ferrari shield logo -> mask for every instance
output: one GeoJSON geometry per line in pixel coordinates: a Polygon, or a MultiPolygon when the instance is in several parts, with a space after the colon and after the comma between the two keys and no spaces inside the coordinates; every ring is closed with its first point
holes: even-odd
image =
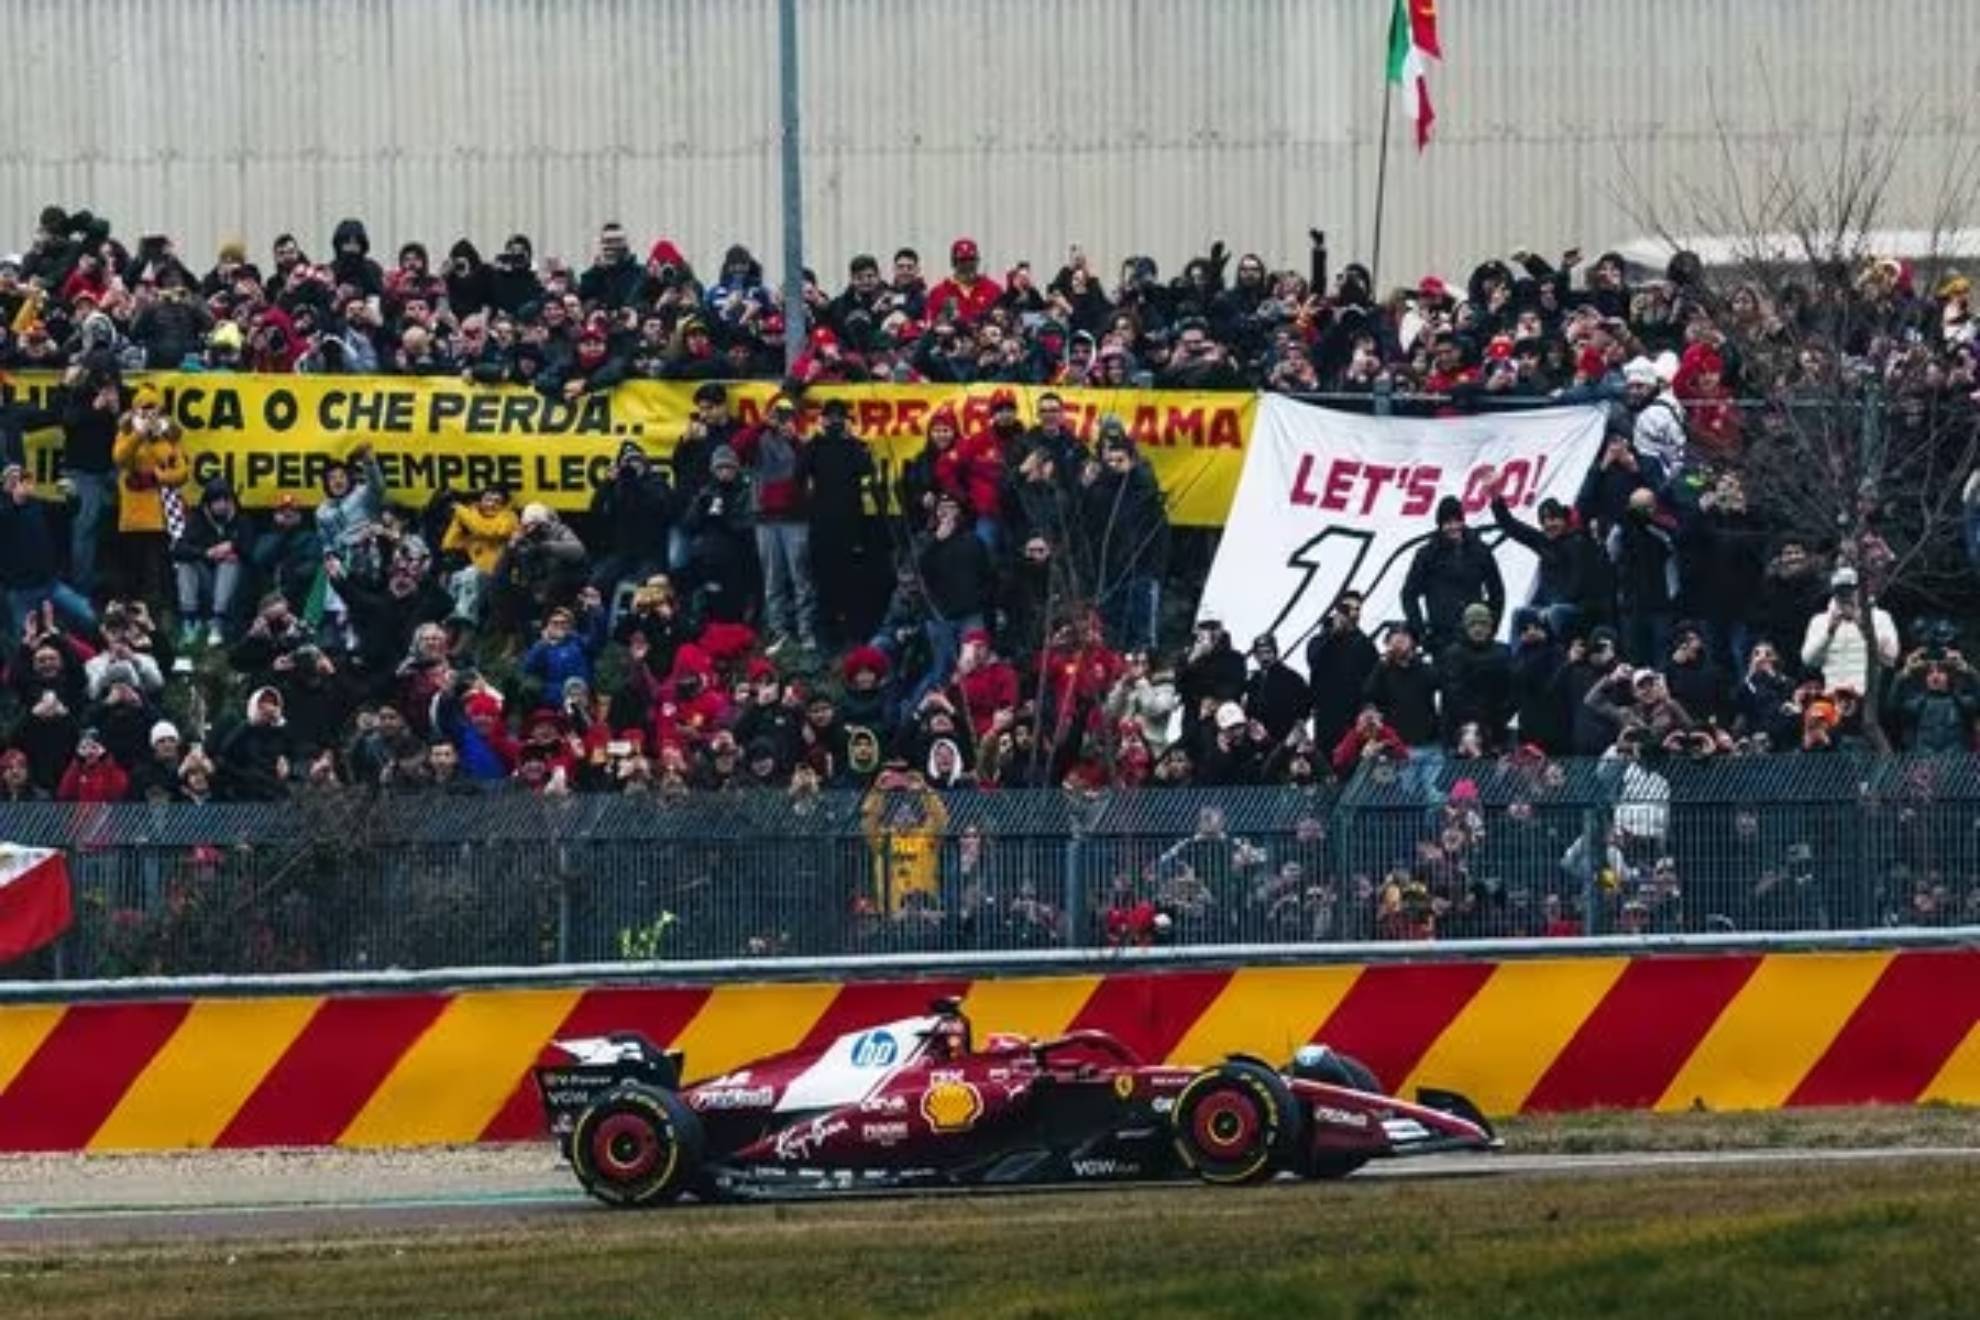
{"type": "Polygon", "coordinates": [[[1134,1077],[1126,1072],[1116,1076],[1114,1080],[1114,1089],[1118,1097],[1122,1100],[1127,1100],[1132,1094],[1134,1090],[1134,1077]]]}
{"type": "Polygon", "coordinates": [[[982,1100],[979,1092],[973,1084],[961,1081],[938,1081],[924,1092],[921,1105],[922,1115],[932,1130],[938,1132],[962,1131],[971,1128],[982,1112],[982,1100]]]}

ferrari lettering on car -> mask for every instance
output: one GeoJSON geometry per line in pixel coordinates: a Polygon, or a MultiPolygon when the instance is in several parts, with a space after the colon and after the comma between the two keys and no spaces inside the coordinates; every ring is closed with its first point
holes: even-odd
{"type": "Polygon", "coordinates": [[[1283,1066],[1240,1054],[1194,1069],[1144,1063],[1130,1046],[1106,1031],[1079,1028],[1045,1040],[999,1032],[979,1047],[958,1000],[943,999],[924,1016],[860,1025],[833,1038],[770,1055],[698,1084],[682,1085],[688,1061],[629,1032],[556,1044],[562,1058],[534,1071],[549,1130],[588,1193],[613,1206],[653,1206],[689,1196],[699,1200],[823,1196],[842,1190],[1184,1179],[1235,1185],[1278,1176],[1340,1178],[1375,1158],[1497,1148],[1492,1127],[1470,1102],[1452,1092],[1422,1089],[1412,1101],[1387,1095],[1365,1065],[1321,1046],[1305,1046],[1283,1066]]]}

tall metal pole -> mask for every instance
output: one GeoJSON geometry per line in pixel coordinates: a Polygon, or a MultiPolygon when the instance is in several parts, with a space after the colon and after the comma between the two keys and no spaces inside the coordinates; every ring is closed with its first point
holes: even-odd
{"type": "Polygon", "coordinates": [[[1386,182],[1388,147],[1394,82],[1385,79],[1385,89],[1378,159],[1378,178],[1374,207],[1373,232],[1369,267],[1370,297],[1378,301],[1381,297],[1379,279],[1386,182]]]}
{"type": "Polygon", "coordinates": [[[806,311],[803,295],[803,244],[800,127],[799,64],[796,0],[779,0],[778,16],[784,278],[783,282],[785,371],[791,374],[807,340],[806,311]]]}

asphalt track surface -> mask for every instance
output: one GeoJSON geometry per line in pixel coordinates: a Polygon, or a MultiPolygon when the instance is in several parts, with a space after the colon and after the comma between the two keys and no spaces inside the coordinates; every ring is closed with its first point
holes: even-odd
{"type": "MultiPolygon", "coordinates": [[[[456,1235],[542,1227],[548,1221],[617,1213],[584,1197],[549,1146],[417,1153],[264,1152],[246,1156],[40,1157],[0,1160],[0,1251],[117,1244],[373,1237],[438,1231],[456,1235]]],[[[1448,1155],[1375,1163],[1353,1180],[1528,1179],[1590,1179],[1667,1170],[1930,1160],[1980,1160],[1977,1147],[1783,1150],[1593,1155],[1448,1155]]],[[[850,1201],[890,1196],[1076,1196],[1120,1184],[1079,1187],[902,1193],[857,1193],[810,1200],[850,1201]]],[[[1177,1196],[1251,1194],[1178,1182],[1149,1190],[1177,1196]]],[[[687,1205],[648,1213],[694,1215],[695,1207],[687,1205]]]]}

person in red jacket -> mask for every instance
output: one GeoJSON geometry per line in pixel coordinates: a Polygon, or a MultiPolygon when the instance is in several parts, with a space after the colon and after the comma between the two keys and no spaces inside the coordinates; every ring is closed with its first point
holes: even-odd
{"type": "Polygon", "coordinates": [[[965,325],[971,324],[988,314],[997,304],[1002,295],[1002,289],[995,281],[979,273],[980,253],[974,239],[964,237],[956,239],[951,248],[952,275],[929,290],[926,303],[927,320],[932,323],[948,316],[965,325]]]}
{"type": "Polygon", "coordinates": [[[1019,699],[1019,682],[1016,670],[994,654],[989,631],[977,627],[964,633],[957,665],[955,683],[959,704],[969,720],[979,742],[990,735],[997,712],[1015,709],[1019,699]]]}
{"type": "Polygon", "coordinates": [[[989,431],[979,430],[966,436],[940,454],[935,465],[937,485],[954,495],[973,516],[975,534],[994,558],[999,551],[1004,466],[997,437],[989,431]]]}
{"type": "Polygon", "coordinates": [[[82,731],[77,744],[75,755],[61,777],[57,795],[58,801],[82,803],[104,803],[121,801],[126,797],[129,787],[128,775],[108,753],[97,730],[91,727],[82,731]]]}
{"type": "Polygon", "coordinates": [[[1380,708],[1371,703],[1363,706],[1355,722],[1343,735],[1332,752],[1331,763],[1337,776],[1344,780],[1350,778],[1362,763],[1379,757],[1401,764],[1409,759],[1409,748],[1397,731],[1383,720],[1380,708]]]}
{"type": "Polygon", "coordinates": [[[646,649],[641,638],[635,638],[629,649],[634,668],[631,682],[648,702],[653,731],[651,743],[656,749],[698,746],[727,723],[732,711],[731,701],[718,680],[712,660],[701,646],[690,642],[677,649],[671,674],[664,681],[656,679],[646,664],[646,649]]]}

